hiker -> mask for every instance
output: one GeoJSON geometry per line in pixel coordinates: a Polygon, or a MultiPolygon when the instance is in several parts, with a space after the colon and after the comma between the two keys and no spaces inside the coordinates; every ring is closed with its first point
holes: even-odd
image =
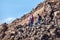
{"type": "Polygon", "coordinates": [[[33,26],[34,18],[32,13],[30,16],[29,22],[29,26],[32,27],[33,26]]]}
{"type": "Polygon", "coordinates": [[[38,13],[38,17],[37,24],[40,24],[42,18],[38,13]]]}

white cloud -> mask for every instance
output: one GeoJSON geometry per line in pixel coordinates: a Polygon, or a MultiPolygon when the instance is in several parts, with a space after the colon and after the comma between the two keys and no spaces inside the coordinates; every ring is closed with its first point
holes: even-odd
{"type": "Polygon", "coordinates": [[[12,17],[9,17],[5,19],[1,22],[4,23],[5,23],[5,22],[9,24],[10,23],[14,20],[16,19],[12,17]]]}

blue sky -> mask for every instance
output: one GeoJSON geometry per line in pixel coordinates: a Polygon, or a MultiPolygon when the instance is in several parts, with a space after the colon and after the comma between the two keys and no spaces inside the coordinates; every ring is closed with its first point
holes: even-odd
{"type": "Polygon", "coordinates": [[[43,0],[0,0],[0,24],[6,22],[6,23],[10,23],[12,21],[17,18],[19,18],[25,14],[29,12],[34,8],[38,5],[36,4],[40,4],[38,3],[45,1],[43,0]]]}

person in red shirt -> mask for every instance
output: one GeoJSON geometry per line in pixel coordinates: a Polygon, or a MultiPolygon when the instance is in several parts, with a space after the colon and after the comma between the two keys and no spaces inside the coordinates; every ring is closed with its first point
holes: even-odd
{"type": "Polygon", "coordinates": [[[34,22],[34,18],[33,14],[31,14],[29,20],[29,26],[32,27],[34,22]]]}

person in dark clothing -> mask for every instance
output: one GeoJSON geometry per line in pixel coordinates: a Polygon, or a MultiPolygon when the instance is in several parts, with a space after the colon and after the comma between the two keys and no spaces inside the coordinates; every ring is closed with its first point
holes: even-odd
{"type": "Polygon", "coordinates": [[[36,24],[40,24],[42,18],[38,13],[38,19],[36,24]]]}

